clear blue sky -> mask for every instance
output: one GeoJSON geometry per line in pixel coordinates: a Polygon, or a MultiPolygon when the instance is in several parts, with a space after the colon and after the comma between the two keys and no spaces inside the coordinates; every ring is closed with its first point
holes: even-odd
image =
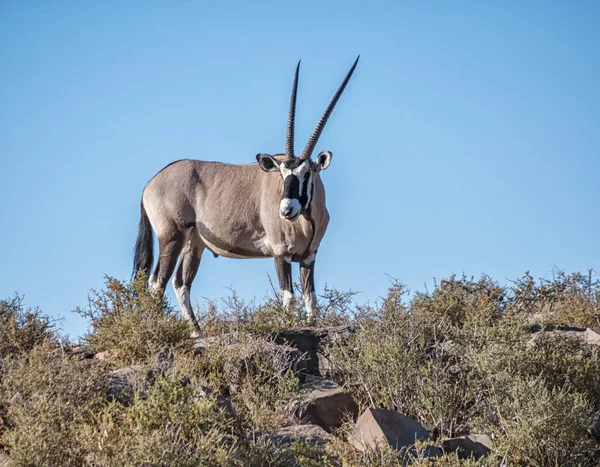
{"type": "MultiPolygon", "coordinates": [[[[316,279],[319,292],[326,284],[363,291],[360,300],[373,302],[386,291],[391,274],[415,290],[453,273],[477,276],[484,272],[503,282],[529,270],[536,276],[547,275],[554,266],[570,271],[600,267],[600,1],[456,2],[355,2],[226,2],[154,1],[62,2],[6,0],[0,3],[0,297],[5,298],[17,291],[48,314],[65,316],[64,330],[74,336],[85,331],[85,322],[69,311],[86,303],[88,290],[102,286],[104,273],[119,278],[129,278],[143,186],[158,170],[175,159],[192,158],[241,163],[253,162],[256,153],[283,151],[287,107],[295,63],[302,58],[296,137],[299,150],[358,52],[362,59],[316,150],[332,150],[333,162],[323,175],[332,220],[317,259],[316,279]]],[[[192,300],[201,303],[227,295],[231,285],[245,298],[263,298],[269,291],[267,273],[275,277],[272,260],[232,260],[205,255],[192,291],[192,300]]]]}

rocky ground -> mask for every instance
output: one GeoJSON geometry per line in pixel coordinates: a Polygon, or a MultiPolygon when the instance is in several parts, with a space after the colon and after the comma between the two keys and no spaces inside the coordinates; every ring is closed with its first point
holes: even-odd
{"type": "MultiPolygon", "coordinates": [[[[351,325],[330,327],[300,327],[281,330],[271,335],[267,347],[268,351],[283,358],[293,372],[299,376],[300,383],[296,396],[292,402],[294,406],[294,423],[275,430],[269,435],[275,444],[288,444],[301,441],[325,450],[327,445],[335,439],[365,453],[381,451],[388,448],[403,453],[406,461],[427,459],[434,462],[435,458],[454,453],[453,459],[482,461],[493,452],[494,443],[490,435],[483,433],[472,433],[452,438],[438,438],[417,421],[408,417],[397,411],[373,407],[359,413],[359,408],[351,393],[331,379],[336,371],[335,360],[330,353],[334,345],[344,345],[356,331],[351,325]],[[353,429],[346,437],[336,432],[343,424],[354,423],[353,429]]],[[[109,373],[109,397],[125,405],[130,404],[139,388],[148,384],[148,373],[140,366],[120,368],[109,373]]],[[[546,336],[567,336],[595,346],[600,346],[600,328],[552,327],[544,331],[546,336]]],[[[207,347],[223,345],[222,339],[199,339],[195,345],[195,354],[201,354],[207,347]]],[[[543,335],[539,325],[532,325],[527,345],[533,348],[543,335]]],[[[158,355],[162,371],[166,371],[173,362],[173,356],[166,350],[158,355]]],[[[244,360],[240,364],[239,373],[245,371],[253,357],[253,350],[258,351],[259,347],[244,349],[244,360]]],[[[81,353],[87,358],[99,358],[104,360],[110,358],[107,351],[94,355],[81,348],[75,350],[75,354],[81,353]]],[[[600,417],[597,413],[594,423],[590,427],[590,434],[600,442],[600,417]]],[[[218,405],[230,413],[234,410],[229,399],[216,394],[218,405]]],[[[238,350],[239,344],[233,342],[224,344],[223,351],[238,350]]],[[[215,396],[207,386],[200,390],[207,396],[215,396]]],[[[236,383],[232,382],[228,394],[236,394],[236,383]]],[[[490,464],[499,465],[503,463],[502,459],[488,460],[490,464]]],[[[225,337],[229,341],[236,340],[225,337]]]]}
{"type": "Polygon", "coordinates": [[[324,317],[316,327],[296,326],[302,311],[286,315],[276,299],[257,307],[241,303],[235,296],[222,309],[210,308],[203,316],[204,339],[191,339],[188,327],[166,303],[145,293],[141,286],[108,280],[106,289],[96,293],[84,313],[91,321],[90,333],[80,345],[73,345],[58,335],[47,318],[37,310],[25,309],[18,298],[0,302],[0,466],[27,465],[236,465],[312,466],[463,465],[600,465],[600,330],[597,286],[585,288],[580,276],[563,276],[552,282],[533,283],[526,278],[513,290],[501,288],[487,278],[476,281],[454,278],[442,282],[433,293],[406,300],[400,286],[391,287],[389,295],[376,308],[349,310],[349,295],[332,292],[323,305],[324,317]]]}

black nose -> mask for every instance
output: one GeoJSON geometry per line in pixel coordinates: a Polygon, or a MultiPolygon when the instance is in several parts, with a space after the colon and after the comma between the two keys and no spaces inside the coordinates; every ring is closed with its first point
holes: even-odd
{"type": "Polygon", "coordinates": [[[293,208],[292,207],[288,207],[281,211],[281,212],[284,217],[288,217],[292,214],[293,210],[293,208]]]}

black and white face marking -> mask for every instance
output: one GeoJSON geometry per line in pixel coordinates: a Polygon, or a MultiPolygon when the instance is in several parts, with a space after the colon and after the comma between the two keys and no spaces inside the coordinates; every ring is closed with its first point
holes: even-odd
{"type": "Polygon", "coordinates": [[[281,218],[292,221],[297,219],[302,212],[309,212],[313,193],[313,176],[321,170],[326,169],[329,165],[332,155],[330,151],[323,151],[318,155],[316,164],[309,159],[303,160],[297,158],[280,161],[267,154],[260,154],[256,156],[258,162],[262,170],[269,172],[279,171],[283,179],[284,186],[279,208],[279,213],[281,218]]]}
{"type": "Polygon", "coordinates": [[[312,182],[313,168],[310,160],[302,161],[298,159],[285,160],[280,165],[280,171],[283,178],[284,186],[279,212],[281,217],[288,220],[294,220],[299,216],[301,212],[306,211],[309,207],[312,196],[312,182]]]}

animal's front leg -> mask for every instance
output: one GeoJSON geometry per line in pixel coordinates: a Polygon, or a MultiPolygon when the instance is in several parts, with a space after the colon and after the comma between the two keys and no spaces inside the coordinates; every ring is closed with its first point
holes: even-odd
{"type": "Polygon", "coordinates": [[[287,257],[276,257],[274,260],[278,279],[282,295],[284,307],[289,310],[292,305],[294,299],[293,290],[292,279],[291,258],[287,257]]]}
{"type": "Polygon", "coordinates": [[[300,278],[302,293],[306,308],[308,321],[314,321],[317,317],[318,312],[317,303],[314,281],[314,272],[316,252],[300,263],[300,278]]]}

